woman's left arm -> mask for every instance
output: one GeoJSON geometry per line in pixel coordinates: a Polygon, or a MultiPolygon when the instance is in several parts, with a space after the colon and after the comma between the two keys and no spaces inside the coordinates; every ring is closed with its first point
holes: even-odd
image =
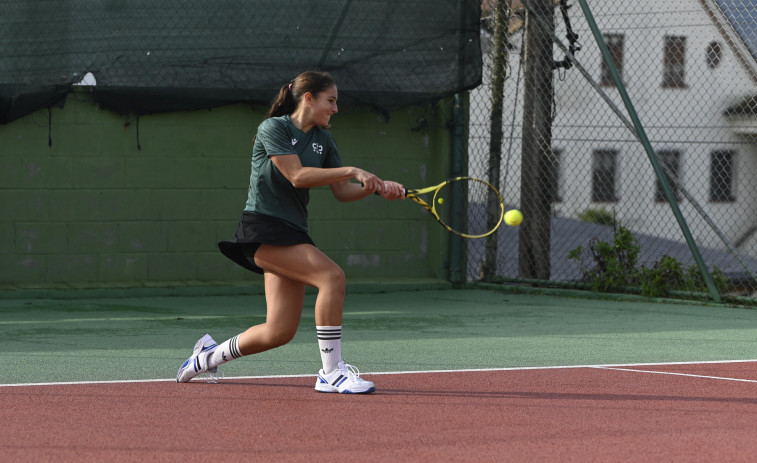
{"type": "MultiPolygon", "coordinates": [[[[360,184],[354,183],[347,181],[343,181],[330,184],[330,187],[335,198],[341,202],[349,202],[358,200],[370,195],[372,193],[363,189],[360,184]]],[[[376,193],[387,200],[404,199],[404,186],[398,183],[391,181],[383,181],[383,188],[376,193]]]]}

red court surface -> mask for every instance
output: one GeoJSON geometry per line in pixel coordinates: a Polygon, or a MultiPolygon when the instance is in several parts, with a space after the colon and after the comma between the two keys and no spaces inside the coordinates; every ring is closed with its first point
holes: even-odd
{"type": "Polygon", "coordinates": [[[1,461],[35,462],[254,461],[288,462],[341,461],[398,462],[441,461],[449,462],[486,461],[496,462],[754,461],[757,451],[757,362],[644,366],[553,368],[462,372],[362,375],[377,383],[377,393],[360,396],[316,393],[313,377],[227,379],[218,384],[159,382],[113,383],[0,387],[3,431],[0,435],[1,461]]]}

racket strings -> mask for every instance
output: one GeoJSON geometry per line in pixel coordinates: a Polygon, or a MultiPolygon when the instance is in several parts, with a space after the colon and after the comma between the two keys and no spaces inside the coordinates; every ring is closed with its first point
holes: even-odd
{"type": "Polygon", "coordinates": [[[501,197],[497,190],[484,181],[470,178],[448,182],[434,194],[433,205],[441,223],[450,230],[461,235],[469,237],[479,237],[488,235],[498,228],[501,223],[504,211],[501,197]]]}

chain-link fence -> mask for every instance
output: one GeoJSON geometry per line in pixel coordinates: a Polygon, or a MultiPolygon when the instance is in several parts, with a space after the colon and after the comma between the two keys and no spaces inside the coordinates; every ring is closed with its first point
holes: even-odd
{"type": "Polygon", "coordinates": [[[484,84],[472,92],[470,102],[469,173],[498,181],[508,207],[522,209],[526,219],[520,227],[504,227],[492,242],[470,242],[468,252],[468,279],[493,281],[514,279],[607,290],[641,290],[647,294],[668,294],[672,291],[725,296],[752,296],[757,288],[757,87],[757,5],[751,0],[643,0],[639,2],[572,0],[484,0],[482,23],[482,45],[484,52],[484,84]],[[606,61],[591,28],[593,22],[606,48],[606,61]],[[496,256],[496,265],[487,265],[486,254],[496,256]],[[625,90],[632,105],[630,112],[622,97],[625,90]],[[633,124],[636,116],[642,129],[633,124]]]}

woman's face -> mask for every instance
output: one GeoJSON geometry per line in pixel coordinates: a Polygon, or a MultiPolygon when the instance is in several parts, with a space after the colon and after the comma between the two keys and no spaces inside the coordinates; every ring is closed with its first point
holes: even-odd
{"type": "Polygon", "coordinates": [[[321,127],[328,127],[329,125],[330,117],[338,112],[337,104],[338,94],[336,85],[334,85],[321,92],[311,100],[311,116],[314,124],[321,127]]]}

